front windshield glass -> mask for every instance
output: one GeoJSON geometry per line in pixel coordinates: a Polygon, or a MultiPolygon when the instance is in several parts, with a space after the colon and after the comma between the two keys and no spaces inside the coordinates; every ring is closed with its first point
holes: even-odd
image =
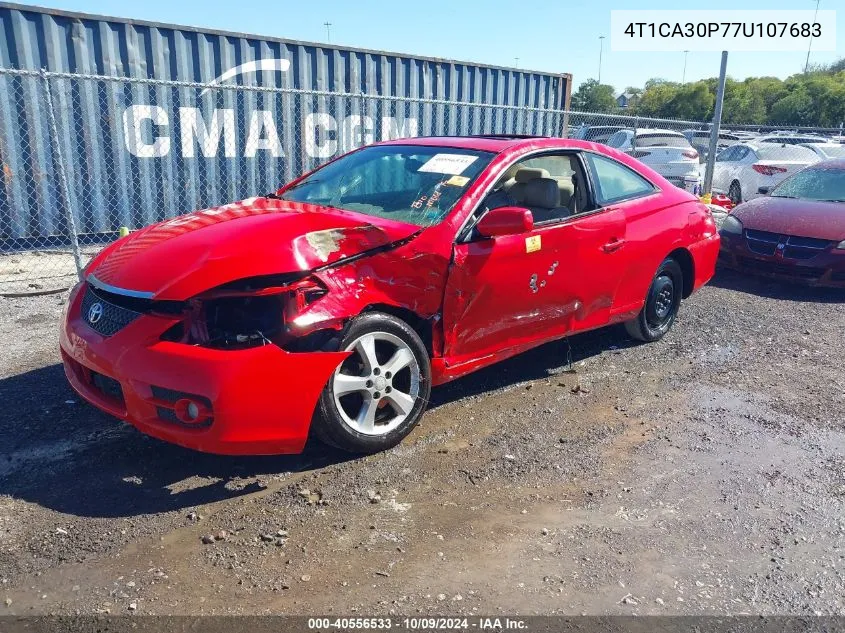
{"type": "Polygon", "coordinates": [[[417,146],[385,145],[364,148],[325,166],[282,193],[280,197],[284,200],[328,206],[425,227],[436,224],[444,219],[474,180],[490,162],[494,154],[481,151],[432,146],[417,146]]]}
{"type": "Polygon", "coordinates": [[[771,191],[771,197],[785,197],[845,202],[845,170],[840,168],[808,167],[782,182],[771,191]]]}

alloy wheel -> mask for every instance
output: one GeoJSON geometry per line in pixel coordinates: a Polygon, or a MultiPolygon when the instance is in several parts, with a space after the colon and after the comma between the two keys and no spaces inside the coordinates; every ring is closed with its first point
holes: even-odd
{"type": "Polygon", "coordinates": [[[334,400],[343,422],[355,431],[367,435],[385,435],[401,425],[412,412],[420,391],[420,367],[410,347],[401,338],[386,332],[369,332],[350,342],[344,350],[353,352],[333,374],[332,389],[334,400]]]}

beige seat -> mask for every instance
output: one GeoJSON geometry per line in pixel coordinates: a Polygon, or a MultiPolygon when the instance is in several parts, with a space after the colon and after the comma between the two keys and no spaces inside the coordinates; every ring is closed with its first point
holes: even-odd
{"type": "Polygon", "coordinates": [[[514,175],[514,183],[507,191],[519,204],[526,204],[525,199],[525,190],[528,183],[538,179],[549,179],[549,172],[544,169],[520,167],[514,175]]]}

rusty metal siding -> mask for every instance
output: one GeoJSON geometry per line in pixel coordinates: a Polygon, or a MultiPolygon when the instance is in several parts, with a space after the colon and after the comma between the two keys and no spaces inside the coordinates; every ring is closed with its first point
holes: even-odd
{"type": "MultiPolygon", "coordinates": [[[[569,99],[571,76],[420,57],[67,12],[0,2],[0,221],[0,251],[67,242],[66,209],[71,207],[80,231],[93,237],[127,226],[135,228],[191,210],[266,192],[330,157],[309,155],[308,144],[316,134],[341,136],[341,122],[363,117],[372,123],[372,140],[382,139],[381,120],[389,116],[401,123],[413,120],[419,134],[458,134],[500,132],[555,134],[563,120],[557,113],[569,99]],[[234,109],[237,156],[203,156],[195,145],[193,158],[182,154],[181,106],[197,107],[205,123],[220,109],[234,109]],[[141,158],[128,151],[123,117],[135,103],[163,109],[167,113],[170,150],[166,157],[141,158]],[[243,145],[254,113],[269,111],[285,156],[277,158],[262,150],[249,157],[243,145]],[[287,72],[261,71],[240,75],[205,95],[202,87],[236,65],[267,59],[289,59],[287,72]],[[323,112],[332,115],[336,129],[322,133],[303,125],[306,116],[323,112]],[[44,121],[45,91],[49,86],[60,138],[52,138],[44,121]],[[68,166],[69,196],[62,196],[56,182],[56,151],[68,166]],[[34,72],[27,75],[2,73],[2,68],[34,72]],[[59,75],[38,76],[40,69],[59,75]]],[[[145,121],[145,135],[160,129],[145,121]]],[[[348,148],[338,140],[335,154],[348,148]]]]}

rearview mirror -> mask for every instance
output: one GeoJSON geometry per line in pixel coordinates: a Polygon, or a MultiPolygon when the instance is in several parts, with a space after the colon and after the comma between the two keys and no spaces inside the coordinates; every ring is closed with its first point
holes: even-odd
{"type": "Polygon", "coordinates": [[[487,212],[479,222],[476,228],[478,233],[484,237],[491,237],[520,234],[532,230],[534,225],[532,212],[528,209],[519,207],[507,206],[493,209],[487,212]]]}
{"type": "Polygon", "coordinates": [[[770,193],[771,187],[769,186],[762,186],[758,188],[758,194],[767,195],[770,193]]]}

